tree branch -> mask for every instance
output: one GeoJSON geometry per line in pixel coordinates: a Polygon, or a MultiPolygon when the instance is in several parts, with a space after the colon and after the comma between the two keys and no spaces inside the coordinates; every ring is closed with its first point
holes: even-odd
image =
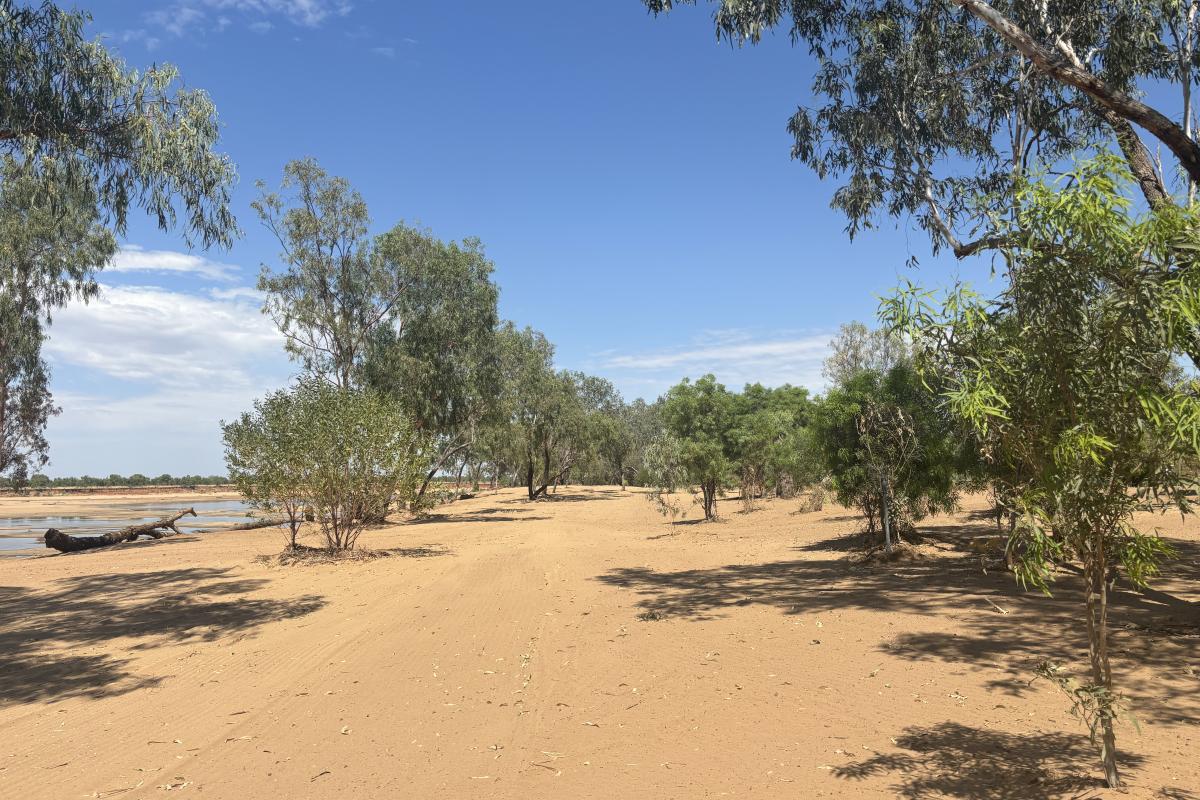
{"type": "Polygon", "coordinates": [[[1110,87],[1101,79],[1064,56],[1041,44],[983,0],[951,0],[986,25],[1039,68],[1043,73],[1077,89],[1123,119],[1136,123],[1158,139],[1173,153],[1192,180],[1200,181],[1200,146],[1185,134],[1183,128],[1161,113],[1142,102],[1110,87]]]}

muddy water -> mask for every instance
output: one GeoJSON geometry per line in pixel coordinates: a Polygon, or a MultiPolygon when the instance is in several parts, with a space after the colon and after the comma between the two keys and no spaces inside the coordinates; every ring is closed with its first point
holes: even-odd
{"type": "Polygon", "coordinates": [[[185,533],[207,528],[220,527],[247,521],[250,508],[240,500],[197,501],[186,506],[179,502],[141,502],[107,506],[93,514],[0,517],[0,554],[14,555],[14,551],[26,551],[43,546],[42,536],[48,528],[56,528],[72,535],[98,535],[138,523],[153,521],[174,513],[185,507],[193,507],[198,517],[184,517],[176,524],[180,531],[185,533]]]}

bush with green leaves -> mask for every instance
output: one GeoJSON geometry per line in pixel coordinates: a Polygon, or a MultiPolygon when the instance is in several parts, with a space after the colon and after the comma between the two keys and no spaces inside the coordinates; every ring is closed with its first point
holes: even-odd
{"type": "Polygon", "coordinates": [[[1019,191],[1017,211],[1007,230],[1020,245],[1008,252],[1007,286],[990,300],[959,286],[943,295],[909,286],[884,305],[884,318],[913,337],[926,376],[937,384],[947,407],[971,428],[1005,503],[1018,520],[1008,547],[1017,557],[1016,574],[1021,583],[1047,591],[1062,562],[1081,565],[1089,655],[1087,678],[1080,683],[1060,664],[1045,664],[1041,672],[1070,693],[1074,711],[1085,719],[1099,742],[1107,784],[1119,785],[1113,722],[1125,707],[1113,682],[1108,645],[1108,588],[1118,572],[1136,586],[1146,585],[1170,551],[1165,541],[1134,528],[1131,515],[1140,510],[1174,508],[1187,514],[1195,479],[1186,466],[1200,451],[1200,383],[1181,376],[1177,365],[1200,320],[1200,214],[1167,205],[1139,218],[1129,197],[1130,176],[1117,158],[1101,155],[1055,183],[1033,182],[1019,191]]]}
{"type": "Polygon", "coordinates": [[[956,480],[962,466],[962,453],[951,421],[908,362],[897,363],[885,372],[864,369],[830,390],[813,411],[811,429],[814,445],[819,448],[838,503],[862,510],[872,534],[881,530],[885,502],[892,528],[899,534],[912,531],[914,523],[933,513],[954,509],[957,498],[956,480]]]}
{"type": "Polygon", "coordinates": [[[320,527],[327,550],[336,551],[352,550],[367,523],[384,515],[392,502],[409,503],[415,495],[427,469],[426,444],[398,403],[372,391],[340,388],[310,377],[288,391],[278,392],[255,404],[255,409],[235,422],[223,425],[227,460],[231,476],[249,502],[259,507],[282,510],[289,518],[290,544],[294,549],[300,514],[309,508],[320,527]]]}
{"type": "Polygon", "coordinates": [[[222,424],[226,461],[231,480],[251,507],[273,514],[282,514],[287,523],[287,547],[294,550],[309,498],[306,480],[310,460],[303,422],[300,415],[300,397],[297,391],[279,391],[255,402],[253,411],[243,413],[237,421],[222,424]]]}

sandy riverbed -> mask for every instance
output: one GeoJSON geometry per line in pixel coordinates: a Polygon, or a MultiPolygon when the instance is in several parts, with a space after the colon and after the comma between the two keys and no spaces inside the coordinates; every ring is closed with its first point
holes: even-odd
{"type": "MultiPolygon", "coordinates": [[[[360,546],[392,550],[394,556],[364,563],[278,568],[254,560],[281,547],[277,530],[174,537],[74,555],[0,561],[0,796],[25,800],[100,797],[314,798],[707,798],[714,797],[1200,798],[1200,534],[1171,517],[1153,518],[1181,549],[1182,559],[1150,596],[1121,592],[1114,611],[1116,672],[1135,700],[1142,731],[1120,728],[1129,794],[1101,791],[1092,746],[1061,695],[1041,682],[1030,686],[1031,668],[1043,658],[1084,659],[1079,595],[1067,581],[1053,600],[1020,592],[1009,575],[982,567],[964,540],[993,532],[976,508],[928,523],[928,560],[884,566],[856,566],[844,539],[859,521],[841,508],[796,516],[794,503],[773,502],[751,515],[724,501],[722,523],[668,526],[636,491],[571,488],[552,501],[529,504],[511,489],[453,504],[429,520],[368,531],[360,546]]],[[[5,514],[15,503],[84,502],[75,498],[0,499],[5,514]]]]}

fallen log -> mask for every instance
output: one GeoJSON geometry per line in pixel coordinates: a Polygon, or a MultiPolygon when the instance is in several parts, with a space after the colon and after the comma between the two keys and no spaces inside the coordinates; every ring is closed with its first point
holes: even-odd
{"type": "Polygon", "coordinates": [[[226,527],[204,529],[195,531],[195,533],[216,533],[226,531],[252,530],[261,528],[285,525],[289,523],[289,519],[285,517],[271,519],[265,518],[253,519],[243,523],[236,524],[226,527]]]}
{"type": "Polygon", "coordinates": [[[72,536],[53,528],[48,529],[44,537],[46,547],[55,549],[62,553],[77,552],[90,549],[109,546],[124,542],[131,542],[142,536],[160,539],[167,535],[168,530],[176,534],[180,533],[176,525],[179,519],[188,515],[197,516],[193,508],[188,508],[168,517],[164,517],[156,521],[126,527],[120,530],[96,536],[72,536]]]}

